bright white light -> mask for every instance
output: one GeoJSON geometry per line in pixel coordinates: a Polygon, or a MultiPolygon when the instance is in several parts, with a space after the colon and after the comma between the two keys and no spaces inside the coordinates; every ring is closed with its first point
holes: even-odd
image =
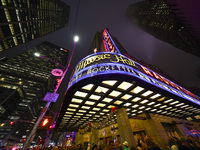
{"type": "Polygon", "coordinates": [[[36,53],[33,54],[37,57],[40,57],[40,54],[36,52],[36,53]]]}
{"type": "Polygon", "coordinates": [[[79,41],[79,37],[77,36],[75,36],[74,39],[75,42],[78,42],[79,41]]]}

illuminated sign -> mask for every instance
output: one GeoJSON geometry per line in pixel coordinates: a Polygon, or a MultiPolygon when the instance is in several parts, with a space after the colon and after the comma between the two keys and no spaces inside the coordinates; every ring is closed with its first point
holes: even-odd
{"type": "Polygon", "coordinates": [[[44,98],[43,101],[56,102],[58,98],[59,94],[55,93],[47,92],[47,93],[44,98]]]}
{"type": "Polygon", "coordinates": [[[178,96],[186,99],[190,101],[199,105],[200,105],[199,97],[195,95],[187,90],[169,80],[147,68],[132,60],[122,55],[117,53],[105,52],[100,52],[102,53],[97,53],[90,55],[85,58],[79,63],[77,65],[75,69],[75,71],[69,83],[68,89],[75,83],[85,78],[91,77],[92,76],[106,74],[125,74],[133,76],[160,88],[165,90],[178,96]]]}
{"type": "Polygon", "coordinates": [[[103,40],[104,46],[107,52],[116,52],[121,54],[114,42],[111,37],[107,30],[108,29],[105,29],[102,35],[103,36],[103,40]]]}
{"type": "Polygon", "coordinates": [[[61,69],[54,69],[51,71],[52,75],[57,76],[62,76],[63,74],[63,70],[61,69]]]}

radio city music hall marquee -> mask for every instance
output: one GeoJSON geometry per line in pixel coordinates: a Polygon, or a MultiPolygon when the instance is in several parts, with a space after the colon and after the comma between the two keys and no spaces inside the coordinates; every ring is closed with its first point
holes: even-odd
{"type": "Polygon", "coordinates": [[[160,88],[186,99],[199,105],[200,105],[199,97],[190,92],[182,87],[169,80],[164,77],[145,67],[134,61],[123,55],[117,53],[109,52],[99,52],[101,53],[96,53],[88,56],[80,61],[77,65],[75,69],[74,73],[69,83],[68,89],[75,83],[83,79],[88,78],[92,76],[111,74],[124,74],[133,76],[160,88]]]}

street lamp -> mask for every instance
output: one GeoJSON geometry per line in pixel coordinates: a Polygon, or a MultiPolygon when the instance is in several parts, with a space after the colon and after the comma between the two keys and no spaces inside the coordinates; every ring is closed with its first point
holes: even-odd
{"type": "MultiPolygon", "coordinates": [[[[22,150],[26,150],[29,145],[34,138],[36,134],[35,133],[37,129],[39,126],[39,125],[47,110],[50,105],[51,101],[48,101],[46,105],[43,109],[36,123],[27,139],[22,149],[22,150]]],[[[65,70],[61,77],[60,82],[61,83],[66,73],[67,72],[70,65],[71,60],[75,49],[76,43],[78,42],[79,38],[80,37],[76,36],[74,38],[74,44],[70,59],[68,63],[68,66],[66,67],[63,66],[58,63],[47,57],[42,56],[38,53],[33,54],[35,55],[35,56],[47,59],[64,68],[65,70]]],[[[59,84],[57,88],[54,91],[54,93],[56,93],[58,88],[60,84],[59,84]]],[[[53,121],[53,123],[56,117],[57,113],[56,113],[54,118],[53,121]]]]}
{"type": "Polygon", "coordinates": [[[79,37],[77,36],[74,37],[74,42],[78,42],[79,41],[79,37]]]}
{"type": "Polygon", "coordinates": [[[47,57],[40,55],[40,53],[36,52],[33,54],[37,57],[45,58],[46,59],[51,61],[56,64],[65,69],[65,67],[60,64],[57,62],[56,62],[53,60],[47,57]]]}

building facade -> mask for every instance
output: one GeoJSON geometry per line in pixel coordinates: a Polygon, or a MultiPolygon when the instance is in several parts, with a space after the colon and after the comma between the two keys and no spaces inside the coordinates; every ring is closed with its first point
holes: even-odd
{"type": "Polygon", "coordinates": [[[129,6],[127,12],[127,16],[131,22],[137,25],[147,32],[152,35],[156,38],[171,44],[177,48],[194,55],[200,57],[200,52],[199,37],[200,33],[197,27],[200,24],[198,15],[195,19],[194,17],[198,10],[195,5],[200,6],[194,2],[173,2],[166,0],[146,0],[129,6]]]}
{"type": "Polygon", "coordinates": [[[58,0],[55,1],[51,0],[27,0],[29,1],[21,0],[18,1],[14,0],[2,0],[0,3],[0,15],[1,13],[0,20],[0,52],[6,51],[6,50],[35,39],[42,36],[60,29],[67,26],[69,18],[70,11],[70,7],[65,3],[58,0]]]}
{"type": "Polygon", "coordinates": [[[23,142],[23,141],[28,135],[41,112],[45,104],[42,100],[47,92],[53,92],[55,87],[54,86],[56,80],[61,77],[56,77],[51,74],[52,70],[57,68],[63,70],[67,62],[68,51],[58,46],[48,42],[44,42],[40,44],[13,58],[1,60],[0,65],[0,84],[3,91],[1,94],[1,124],[2,125],[1,130],[7,133],[0,133],[1,143],[5,144],[5,140],[3,143],[4,138],[8,141],[13,138],[11,141],[23,142]],[[42,57],[36,57],[33,53],[41,53],[42,57]],[[13,120],[14,124],[10,125],[13,120]],[[6,104],[10,104],[8,108],[6,104]],[[7,116],[3,114],[7,112],[7,116]]]}
{"type": "Polygon", "coordinates": [[[151,136],[159,145],[163,149],[167,149],[169,136],[179,138],[191,135],[199,137],[199,132],[200,126],[199,122],[200,116],[200,97],[187,90],[183,85],[179,85],[176,81],[167,76],[157,68],[137,60],[131,56],[123,49],[115,38],[111,36],[107,29],[103,31],[96,34],[89,51],[89,55],[82,59],[76,66],[69,82],[66,94],[56,126],[56,131],[78,131],[75,140],[76,143],[81,143],[85,145],[95,143],[103,146],[108,145],[110,141],[118,141],[122,144],[126,140],[129,144],[129,148],[136,147],[138,139],[144,142],[144,137],[147,135],[151,136]]]}

